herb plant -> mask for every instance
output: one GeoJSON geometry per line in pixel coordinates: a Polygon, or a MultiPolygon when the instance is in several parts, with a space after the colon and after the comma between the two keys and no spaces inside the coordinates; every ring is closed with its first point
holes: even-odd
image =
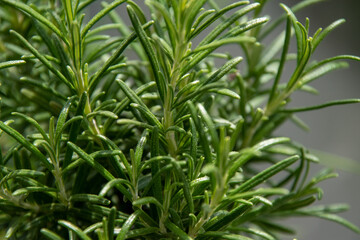
{"type": "Polygon", "coordinates": [[[359,228],[335,214],[347,209],[347,205],[309,206],[322,198],[322,192],[317,183],[337,176],[333,171],[325,170],[313,177],[308,177],[309,167],[318,161],[306,148],[286,137],[275,136],[274,131],[288,119],[303,129],[304,124],[295,113],[343,104],[358,103],[359,99],[338,100],[315,106],[290,108],[288,104],[294,91],[304,91],[312,94],[318,91],[309,85],[320,76],[347,66],[346,60],[360,61],[360,57],[341,55],[319,61],[312,60],[311,56],[324,38],[345,21],[339,20],[309,36],[310,21],[299,22],[294,13],[318,0],[305,0],[290,8],[282,4],[284,14],[272,20],[262,15],[266,0],[248,1],[236,1],[220,9],[214,0],[145,0],[146,10],[131,0],[118,0],[102,3],[102,10],[89,18],[88,8],[96,0],[24,0],[0,0],[0,66],[1,90],[0,219],[2,233],[6,239],[118,239],[279,239],[279,234],[296,234],[283,220],[292,216],[313,216],[337,222],[359,233],[359,228]],[[294,66],[291,77],[281,76],[286,66],[294,66]],[[221,47],[231,43],[235,53],[224,53],[221,47]],[[127,16],[118,14],[114,8],[126,6],[127,16]],[[296,46],[295,54],[289,51],[291,42],[296,46]],[[102,23],[103,18],[111,19],[111,23],[102,23]],[[117,31],[109,36],[108,30],[117,31]],[[284,22],[285,29],[279,31],[284,22]],[[132,24],[126,24],[127,17],[132,24]]]}

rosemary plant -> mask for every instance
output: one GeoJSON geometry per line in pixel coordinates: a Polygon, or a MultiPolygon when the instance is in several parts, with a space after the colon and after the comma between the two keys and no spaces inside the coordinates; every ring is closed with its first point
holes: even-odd
{"type": "Polygon", "coordinates": [[[296,234],[282,219],[294,216],[313,216],[337,222],[358,233],[360,228],[335,214],[347,209],[346,205],[310,206],[322,198],[322,192],[317,183],[338,176],[328,169],[312,177],[308,176],[309,168],[319,160],[303,146],[286,137],[276,136],[273,132],[288,119],[300,127],[304,126],[297,113],[343,104],[358,103],[359,99],[336,100],[319,105],[292,109],[287,105],[295,91],[304,91],[312,94],[317,92],[310,84],[322,75],[347,66],[347,60],[360,61],[360,57],[341,55],[318,61],[311,58],[317,47],[326,36],[345,21],[339,20],[309,36],[309,20],[298,20],[294,13],[319,0],[304,0],[291,7],[281,4],[284,14],[271,20],[262,12],[267,0],[236,1],[222,8],[213,0],[145,0],[146,8],[130,0],[117,0],[102,3],[102,8],[95,16],[88,17],[89,7],[96,0],[0,0],[1,97],[0,212],[0,225],[5,239],[102,239],[106,240],[141,239],[279,239],[279,234],[296,234]],[[283,77],[282,72],[289,62],[295,68],[289,78],[283,77]],[[232,44],[235,53],[223,53],[221,46],[232,44]],[[127,15],[119,15],[115,8],[126,8],[127,15]],[[291,42],[296,45],[295,54],[289,51],[291,42]],[[101,23],[103,18],[111,19],[111,23],[101,23]],[[269,40],[276,32],[281,32],[268,44],[269,40]],[[110,29],[117,34],[108,35],[110,29]]]}

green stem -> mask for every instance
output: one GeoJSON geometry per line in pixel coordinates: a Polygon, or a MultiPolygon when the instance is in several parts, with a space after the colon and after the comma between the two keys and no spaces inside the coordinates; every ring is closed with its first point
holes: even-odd
{"type": "Polygon", "coordinates": [[[18,208],[26,209],[30,210],[36,213],[40,211],[41,210],[39,206],[40,205],[29,203],[23,200],[22,197],[11,195],[13,194],[9,194],[9,192],[4,190],[2,187],[0,190],[0,197],[1,199],[5,199],[10,202],[16,206],[20,207],[18,208]]]}
{"type": "Polygon", "coordinates": [[[167,219],[169,214],[168,211],[170,207],[171,198],[172,194],[171,181],[171,176],[169,172],[165,177],[164,190],[164,200],[163,204],[164,210],[161,214],[161,216],[159,220],[159,224],[160,232],[164,234],[167,232],[166,228],[165,223],[167,219]]]}
{"type": "Polygon", "coordinates": [[[267,105],[261,117],[255,119],[246,132],[244,138],[241,148],[242,149],[249,146],[250,145],[254,135],[256,131],[260,125],[263,121],[268,119],[283,103],[289,96],[291,93],[296,87],[295,85],[291,90],[292,91],[285,91],[276,97],[274,97],[272,101],[267,105]]]}
{"type": "MultiPolygon", "coordinates": [[[[170,84],[168,84],[167,89],[164,106],[164,130],[166,130],[173,126],[174,122],[172,111],[172,103],[175,92],[177,82],[181,78],[180,73],[183,67],[183,58],[186,54],[188,43],[187,45],[185,28],[182,23],[179,27],[179,37],[177,40],[177,46],[179,46],[175,49],[174,56],[174,61],[171,72],[170,77],[170,84]]],[[[169,152],[172,157],[176,158],[177,150],[177,146],[176,139],[174,131],[167,131],[165,137],[168,144],[168,148],[169,152]]]]}
{"type": "MultiPolygon", "coordinates": [[[[173,117],[172,113],[171,106],[172,99],[169,99],[171,95],[168,89],[168,92],[166,96],[166,99],[164,107],[164,127],[165,131],[168,129],[172,126],[173,126],[173,117]]],[[[176,158],[177,148],[176,140],[174,131],[167,131],[165,137],[168,144],[168,149],[171,157],[172,157],[176,158]]]]}
{"type": "Polygon", "coordinates": [[[260,121],[255,124],[251,125],[249,129],[248,129],[246,133],[242,144],[240,149],[243,149],[249,146],[252,140],[254,134],[256,130],[260,124],[260,121]]]}
{"type": "Polygon", "coordinates": [[[55,152],[52,154],[50,154],[50,158],[53,166],[55,167],[52,171],[53,177],[54,175],[56,185],[59,192],[59,199],[61,203],[68,207],[69,207],[70,203],[68,196],[66,192],[66,189],[62,175],[62,171],[60,167],[60,143],[56,143],[56,139],[51,138],[51,141],[52,149],[55,149],[55,152]]]}
{"type": "MultiPolygon", "coordinates": [[[[77,90],[79,98],[85,91],[89,91],[87,76],[87,64],[82,65],[82,47],[81,45],[82,39],[80,39],[80,29],[77,22],[72,22],[71,29],[72,29],[71,34],[72,39],[73,65],[75,69],[77,84],[78,89],[77,90]],[[83,66],[85,69],[83,70],[83,66]]],[[[95,118],[92,117],[88,119],[91,133],[95,136],[101,135],[101,133],[96,122],[95,118]]],[[[85,115],[92,113],[89,96],[86,101],[84,112],[85,115]]],[[[97,141],[101,146],[101,140],[96,140],[97,141]]]]}
{"type": "Polygon", "coordinates": [[[56,183],[57,187],[58,187],[59,193],[60,202],[66,206],[69,206],[69,201],[68,197],[66,193],[66,189],[63,180],[60,167],[59,168],[58,162],[54,164],[54,168],[53,173],[56,183]]]}
{"type": "MultiPolygon", "coordinates": [[[[101,133],[97,125],[96,121],[94,117],[92,117],[88,119],[90,127],[91,133],[96,136],[100,135],[101,133]]],[[[91,109],[89,97],[88,97],[86,101],[84,112],[85,115],[92,113],[92,109],[91,109]]]]}
{"type": "Polygon", "coordinates": [[[211,198],[210,207],[210,211],[207,213],[202,215],[198,222],[196,223],[194,227],[189,229],[189,236],[192,238],[196,238],[197,235],[200,230],[203,226],[210,218],[214,213],[217,207],[223,198],[223,197],[225,193],[225,182],[220,180],[225,179],[226,179],[226,177],[219,180],[222,181],[218,184],[217,185],[211,198]]]}

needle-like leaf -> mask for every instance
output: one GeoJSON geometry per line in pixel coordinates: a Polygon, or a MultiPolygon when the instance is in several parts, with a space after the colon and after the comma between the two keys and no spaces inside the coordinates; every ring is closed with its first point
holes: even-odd
{"type": "Polygon", "coordinates": [[[13,30],[11,30],[10,33],[16,36],[29,50],[31,52],[56,76],[71,89],[73,89],[73,83],[72,83],[65,78],[65,76],[50,63],[43,54],[42,54],[33,46],[22,36],[17,32],[13,30]]]}
{"type": "Polygon", "coordinates": [[[142,27],[141,28],[140,22],[135,12],[131,6],[128,6],[127,8],[129,16],[134,27],[136,33],[139,38],[144,49],[149,59],[149,61],[152,67],[152,71],[155,79],[161,100],[164,101],[165,91],[166,84],[160,76],[160,72],[161,72],[158,61],[151,43],[142,27]]]}
{"type": "Polygon", "coordinates": [[[40,13],[35,10],[28,5],[24,3],[19,1],[9,0],[0,0],[3,2],[10,5],[23,11],[35,19],[42,23],[50,29],[57,35],[68,45],[69,45],[69,43],[67,39],[63,33],[51,22],[45,17],[40,13]]]}
{"type": "Polygon", "coordinates": [[[18,132],[12,128],[1,121],[0,122],[0,128],[10,136],[20,143],[21,145],[31,152],[44,164],[47,169],[51,171],[53,168],[53,167],[46,157],[31,143],[26,139],[18,132]]]}

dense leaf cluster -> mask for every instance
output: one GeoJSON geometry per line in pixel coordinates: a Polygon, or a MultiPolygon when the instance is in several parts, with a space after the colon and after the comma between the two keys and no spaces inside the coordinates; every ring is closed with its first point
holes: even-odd
{"type": "Polygon", "coordinates": [[[222,8],[213,0],[145,0],[146,7],[129,0],[117,0],[102,3],[102,9],[89,19],[85,14],[94,0],[0,0],[0,47],[1,111],[0,132],[1,136],[0,173],[0,226],[6,239],[210,239],[278,239],[278,233],[296,234],[280,220],[292,216],[313,216],[335,221],[357,232],[359,228],[335,214],[348,208],[344,205],[308,207],[323,196],[317,183],[337,175],[329,170],[308,179],[309,166],[318,159],[300,145],[285,137],[274,136],[274,131],[288,119],[303,129],[307,126],[294,114],[340,104],[357,103],[360,99],[349,99],[329,102],[321,105],[293,109],[287,106],[294,91],[318,92],[309,83],[326,74],[347,66],[346,60],[360,61],[358,57],[346,55],[337,56],[317,62],[310,59],[318,45],[331,31],[345,21],[339,20],[309,37],[309,19],[302,25],[293,14],[318,0],[305,0],[290,8],[281,4],[285,14],[271,21],[261,13],[267,0],[237,1],[222,8]],[[296,65],[289,79],[282,77],[284,67],[290,60],[296,65]],[[269,44],[263,45],[273,31],[281,33],[269,44]],[[233,53],[224,53],[222,47],[229,44],[235,49],[233,53]],[[127,16],[117,14],[116,7],[126,7],[127,16]],[[288,53],[291,40],[296,43],[296,53],[288,53]],[[110,19],[111,23],[102,23],[104,17],[110,19]],[[130,27],[124,22],[127,17],[130,21],[130,27]],[[278,31],[283,22],[286,29],[278,31]],[[109,36],[109,29],[116,33],[109,36]]]}

